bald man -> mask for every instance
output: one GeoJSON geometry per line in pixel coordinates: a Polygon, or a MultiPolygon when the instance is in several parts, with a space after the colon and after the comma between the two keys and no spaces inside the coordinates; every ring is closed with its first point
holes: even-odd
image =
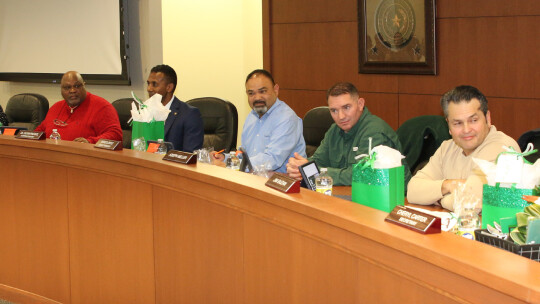
{"type": "Polygon", "coordinates": [[[85,83],[81,75],[75,71],[69,71],[63,75],[61,82],[61,93],[64,99],[54,104],[49,110],[45,119],[34,131],[44,131],[47,137],[49,137],[53,129],[57,129],[61,136],[62,140],[74,141],[94,144],[101,138],[118,141],[122,141],[122,132],[119,121],[117,112],[109,102],[103,98],[92,94],[86,91],[85,83]]]}

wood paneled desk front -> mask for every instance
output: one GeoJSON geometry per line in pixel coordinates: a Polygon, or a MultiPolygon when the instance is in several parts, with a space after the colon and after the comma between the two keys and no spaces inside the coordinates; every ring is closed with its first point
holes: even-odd
{"type": "Polygon", "coordinates": [[[62,303],[483,303],[540,303],[540,264],[505,251],[447,233],[422,235],[384,221],[386,213],[343,200],[304,190],[296,194],[284,194],[264,186],[266,179],[205,164],[183,165],[162,161],[160,156],[131,150],[111,151],[95,149],[92,145],[72,142],[33,141],[17,140],[10,136],[0,136],[0,166],[3,177],[0,183],[0,298],[8,300],[27,294],[46,303],[44,297],[62,303]]]}

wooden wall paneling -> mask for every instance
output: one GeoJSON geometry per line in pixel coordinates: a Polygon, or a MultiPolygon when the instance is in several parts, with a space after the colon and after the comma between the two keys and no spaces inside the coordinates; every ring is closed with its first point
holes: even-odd
{"type": "Polygon", "coordinates": [[[243,303],[243,265],[243,232],[242,213],[198,197],[154,186],[154,210],[156,273],[156,303],[243,303]]]}
{"type": "Polygon", "coordinates": [[[0,251],[0,284],[11,286],[64,303],[70,303],[68,223],[67,218],[68,207],[67,194],[66,169],[57,166],[25,161],[12,158],[0,157],[0,168],[5,175],[0,184],[0,192],[2,197],[0,201],[0,243],[2,247],[0,251]],[[9,250],[14,247],[18,250],[9,250]]]}
{"type": "Polygon", "coordinates": [[[538,98],[540,94],[540,74],[536,67],[540,66],[540,57],[537,50],[540,46],[538,39],[532,39],[526,33],[535,33],[529,29],[536,29],[536,33],[540,34],[537,24],[540,24],[540,16],[520,16],[516,17],[470,18],[438,19],[438,38],[439,75],[435,77],[409,76],[402,76],[399,81],[399,93],[441,94],[458,85],[467,84],[477,87],[487,96],[526,98],[538,98]]]}
{"type": "Polygon", "coordinates": [[[502,131],[516,140],[525,132],[533,129],[540,128],[540,123],[536,116],[540,108],[540,99],[521,99],[499,98],[488,98],[488,102],[491,115],[492,124],[496,126],[498,130],[502,131]]]}
{"type": "Polygon", "coordinates": [[[137,181],[79,169],[69,169],[67,174],[68,180],[69,216],[70,250],[72,289],[72,303],[155,303],[152,210],[152,199],[151,186],[137,181]]]}
{"type": "Polygon", "coordinates": [[[437,10],[437,17],[442,18],[467,17],[481,17],[504,16],[513,16],[540,15],[540,7],[537,2],[528,0],[477,0],[473,1],[465,0],[436,0],[437,10]]]}
{"type": "Polygon", "coordinates": [[[294,1],[286,0],[270,0],[271,4],[272,16],[271,23],[295,23],[318,22],[352,21],[357,21],[357,1],[345,0],[335,0],[331,1],[325,0],[298,0],[294,1]]]}
{"type": "Polygon", "coordinates": [[[310,109],[321,106],[327,106],[326,91],[319,90],[315,91],[309,90],[294,90],[280,89],[279,94],[279,98],[291,106],[296,113],[300,118],[304,118],[305,115],[310,109]]]}
{"type": "Polygon", "coordinates": [[[395,75],[358,75],[358,49],[357,22],[333,22],[331,23],[277,24],[271,26],[272,36],[272,73],[282,89],[326,90],[335,83],[341,81],[347,81],[355,83],[360,91],[379,92],[397,92],[397,79],[395,75]]]}
{"type": "Polygon", "coordinates": [[[406,94],[399,94],[399,125],[412,118],[423,115],[444,115],[442,109],[440,105],[440,95],[428,95],[406,94]]]}
{"type": "Polygon", "coordinates": [[[359,292],[362,287],[356,283],[361,272],[358,268],[357,259],[352,256],[302,235],[290,229],[280,227],[251,216],[245,214],[244,218],[245,228],[245,286],[247,298],[244,303],[360,303],[359,292]]]}
{"type": "Polygon", "coordinates": [[[395,130],[399,127],[399,111],[398,96],[397,94],[381,93],[375,93],[359,92],[361,97],[365,98],[365,104],[371,113],[378,116],[385,121],[395,130]]]}
{"type": "Polygon", "coordinates": [[[273,0],[262,0],[262,27],[263,49],[263,68],[267,70],[271,70],[271,55],[272,51],[271,44],[271,33],[270,29],[271,17],[270,2],[273,0]]]}

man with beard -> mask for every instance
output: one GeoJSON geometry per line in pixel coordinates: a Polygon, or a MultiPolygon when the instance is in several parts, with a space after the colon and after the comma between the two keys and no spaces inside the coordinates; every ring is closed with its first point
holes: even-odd
{"type": "Polygon", "coordinates": [[[165,122],[164,131],[165,136],[164,141],[171,142],[176,150],[190,152],[202,148],[204,139],[204,126],[200,111],[196,108],[178,99],[174,94],[177,84],[177,75],[173,68],[167,65],[156,65],[151,70],[147,82],[147,91],[150,97],[157,93],[162,96],[161,102],[170,112],[165,122]]]}
{"type": "MultiPolygon", "coordinates": [[[[286,164],[288,159],[293,156],[295,152],[306,157],[302,121],[289,106],[278,98],[279,86],[275,83],[271,74],[267,70],[259,69],[251,72],[246,78],[245,86],[249,104],[252,109],[245,121],[241,138],[241,144],[248,154],[251,162],[254,167],[265,165],[269,170],[279,172],[286,173],[286,164]]],[[[220,154],[214,154],[215,164],[223,166],[224,155],[220,154]]]]}
{"type": "Polygon", "coordinates": [[[69,71],[64,74],[61,80],[61,93],[64,99],[54,104],[49,110],[44,120],[34,131],[44,131],[47,137],[49,137],[53,129],[57,129],[61,136],[62,140],[74,141],[94,144],[101,138],[118,141],[122,142],[122,132],[119,121],[117,112],[109,102],[103,98],[92,94],[86,91],[85,83],[81,75],[75,71],[69,71]]]}

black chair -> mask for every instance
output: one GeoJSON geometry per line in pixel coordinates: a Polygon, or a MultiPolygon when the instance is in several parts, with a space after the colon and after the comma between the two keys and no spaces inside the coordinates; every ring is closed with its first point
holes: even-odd
{"type": "Polygon", "coordinates": [[[44,120],[49,109],[49,103],[47,98],[40,94],[26,93],[13,95],[8,101],[5,112],[10,126],[24,127],[29,130],[33,130],[44,120]]]}
{"type": "Polygon", "coordinates": [[[306,145],[306,153],[308,157],[313,155],[323,139],[326,133],[330,127],[334,122],[329,110],[327,106],[320,106],[322,107],[317,107],[310,110],[305,114],[303,121],[303,134],[306,145]]]}
{"type": "Polygon", "coordinates": [[[396,132],[403,148],[403,152],[409,165],[413,175],[424,166],[439,147],[443,141],[451,138],[446,120],[443,116],[433,115],[425,115],[412,118],[406,121],[398,128],[396,132]]]}
{"type": "Polygon", "coordinates": [[[132,118],[131,109],[131,105],[133,101],[133,98],[124,98],[113,101],[112,105],[116,110],[118,114],[119,119],[123,135],[123,147],[129,149],[131,148],[132,134],[132,127],[130,123],[127,122],[132,118]]]}
{"type": "MultiPolygon", "coordinates": [[[[532,143],[535,149],[540,149],[540,128],[538,129],[534,129],[526,132],[522,134],[519,138],[517,142],[519,146],[522,151],[525,151],[529,143],[532,143]]],[[[540,152],[536,152],[536,153],[526,156],[525,157],[526,160],[532,163],[534,163],[539,157],[540,159],[540,152]]]]}
{"type": "Polygon", "coordinates": [[[210,97],[203,97],[190,100],[186,103],[199,109],[202,116],[204,127],[204,139],[203,146],[204,148],[213,147],[215,151],[225,149],[226,152],[236,149],[238,126],[238,115],[236,107],[232,103],[218,98],[210,97]]]}

